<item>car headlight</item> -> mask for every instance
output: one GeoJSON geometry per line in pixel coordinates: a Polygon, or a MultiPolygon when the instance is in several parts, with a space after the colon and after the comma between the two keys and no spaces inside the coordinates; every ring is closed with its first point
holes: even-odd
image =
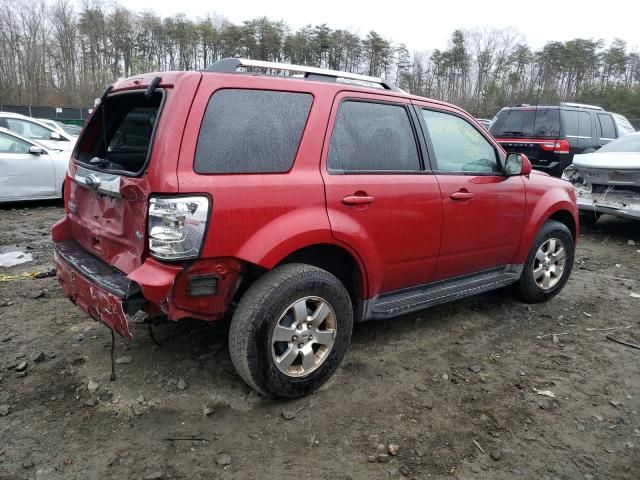
{"type": "Polygon", "coordinates": [[[199,255],[206,229],[209,213],[209,199],[204,196],[191,196],[165,197],[155,196],[150,198],[149,205],[148,226],[149,248],[151,255],[162,260],[174,260],[195,258],[199,255]]]}

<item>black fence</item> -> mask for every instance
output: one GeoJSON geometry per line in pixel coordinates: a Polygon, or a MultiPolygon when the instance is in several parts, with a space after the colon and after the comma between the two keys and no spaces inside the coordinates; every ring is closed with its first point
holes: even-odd
{"type": "Polygon", "coordinates": [[[37,118],[43,118],[57,120],[67,123],[82,125],[90,113],[90,109],[86,108],[60,107],[24,106],[26,105],[0,105],[0,111],[15,113],[37,118]]]}

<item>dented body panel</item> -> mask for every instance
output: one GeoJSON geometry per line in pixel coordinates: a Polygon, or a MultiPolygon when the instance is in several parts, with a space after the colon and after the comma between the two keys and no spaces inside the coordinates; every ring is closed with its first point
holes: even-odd
{"type": "Polygon", "coordinates": [[[576,156],[573,164],[565,170],[562,178],[572,183],[575,189],[578,207],[582,213],[608,214],[625,218],[640,219],[640,152],[597,152],[592,154],[576,156]]]}

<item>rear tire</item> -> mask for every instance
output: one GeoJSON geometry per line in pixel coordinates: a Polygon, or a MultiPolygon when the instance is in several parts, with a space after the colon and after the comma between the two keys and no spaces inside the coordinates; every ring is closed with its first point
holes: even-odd
{"type": "Polygon", "coordinates": [[[247,384],[264,396],[290,398],[303,396],[319,388],[335,371],[341,362],[349,346],[353,324],[353,311],[349,294],[339,280],[327,271],[305,264],[288,264],[276,268],[260,277],[247,291],[241,299],[231,321],[229,336],[229,351],[235,369],[247,384]]]}
{"type": "Polygon", "coordinates": [[[533,243],[520,278],[515,285],[518,296],[525,301],[531,303],[537,303],[547,301],[559,293],[567,282],[573,267],[575,251],[573,236],[567,226],[557,221],[549,220],[543,225],[533,243]]]}

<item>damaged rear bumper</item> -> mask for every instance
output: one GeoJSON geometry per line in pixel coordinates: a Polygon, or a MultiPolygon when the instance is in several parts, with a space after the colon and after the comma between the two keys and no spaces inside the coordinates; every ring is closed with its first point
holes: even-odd
{"type": "Polygon", "coordinates": [[[572,183],[576,191],[577,203],[579,210],[584,213],[591,213],[608,214],[625,218],[640,219],[640,168],[626,169],[588,168],[578,167],[572,165],[564,171],[562,178],[572,183]]]}
{"type": "Polygon", "coordinates": [[[61,242],[54,243],[55,260],[58,280],[68,298],[74,303],[79,306],[94,319],[103,323],[124,337],[133,338],[128,326],[128,316],[143,308],[145,301],[142,296],[140,286],[127,278],[125,274],[103,262],[84,250],[73,239],[61,242]]]}
{"type": "Polygon", "coordinates": [[[583,192],[577,194],[577,203],[578,207],[581,212],[594,212],[604,214],[609,214],[621,217],[640,220],[640,193],[636,193],[631,191],[610,191],[606,193],[592,193],[583,192]]]}
{"type": "Polygon", "coordinates": [[[67,220],[63,219],[52,226],[52,232],[58,280],[68,298],[95,319],[127,338],[132,338],[128,319],[141,310],[151,317],[163,316],[173,321],[188,317],[209,321],[218,319],[224,316],[241,280],[242,262],[232,258],[200,259],[180,264],[166,264],[148,256],[138,268],[127,274],[115,268],[85,249],[71,237],[67,220]]]}

